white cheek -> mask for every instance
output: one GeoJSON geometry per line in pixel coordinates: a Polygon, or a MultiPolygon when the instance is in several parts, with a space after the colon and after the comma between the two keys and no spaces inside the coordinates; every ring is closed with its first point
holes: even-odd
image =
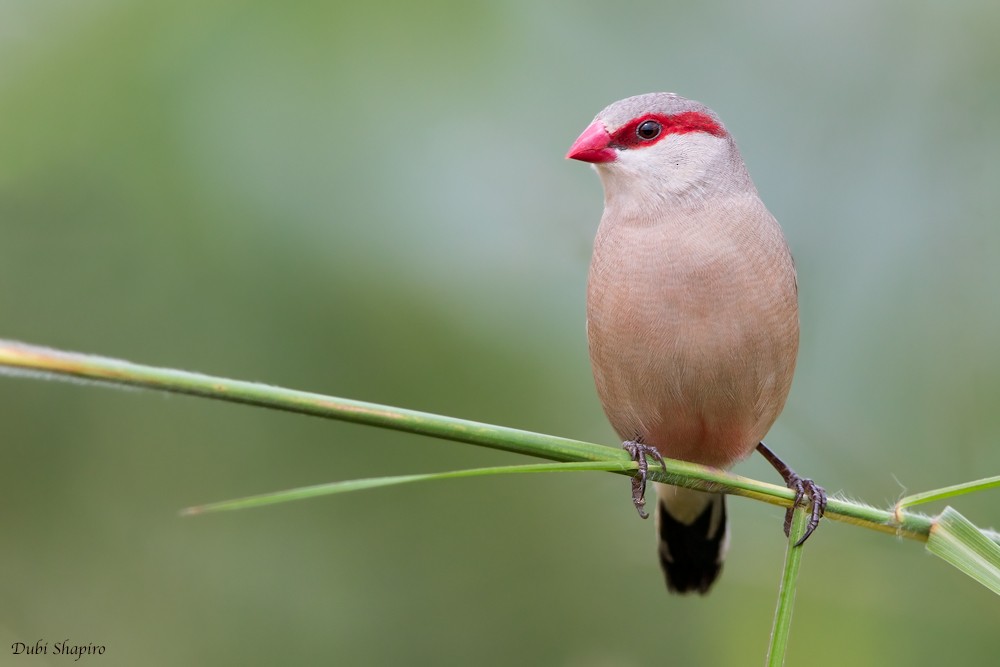
{"type": "Polygon", "coordinates": [[[648,172],[656,172],[672,181],[683,183],[689,183],[704,175],[718,154],[722,143],[719,138],[703,133],[691,133],[680,135],[672,135],[647,148],[628,150],[622,157],[634,164],[633,169],[648,172]]]}
{"type": "MultiPolygon", "coordinates": [[[[713,136],[701,133],[666,138],[652,149],[664,144],[662,159],[666,162],[674,180],[687,183],[696,181],[702,177],[713,163],[720,147],[720,140],[713,136]]],[[[652,157],[649,162],[655,161],[657,157],[652,157]]]]}
{"type": "Polygon", "coordinates": [[[707,179],[725,148],[725,140],[702,132],[679,135],[672,135],[649,147],[624,150],[620,152],[617,161],[600,166],[598,170],[610,195],[629,194],[640,199],[655,198],[664,195],[677,195],[697,193],[703,190],[707,179]]]}

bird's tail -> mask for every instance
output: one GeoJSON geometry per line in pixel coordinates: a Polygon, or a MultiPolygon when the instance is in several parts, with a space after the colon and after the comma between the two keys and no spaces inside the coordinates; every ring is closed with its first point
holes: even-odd
{"type": "Polygon", "coordinates": [[[658,500],[656,515],[659,557],[669,591],[682,594],[696,591],[704,595],[719,575],[728,546],[729,538],[724,495],[703,492],[661,484],[656,484],[658,500]]]}

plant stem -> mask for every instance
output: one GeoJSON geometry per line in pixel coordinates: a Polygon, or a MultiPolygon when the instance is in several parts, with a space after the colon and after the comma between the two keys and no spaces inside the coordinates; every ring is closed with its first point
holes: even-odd
{"type": "Polygon", "coordinates": [[[779,591],[778,604],[775,614],[767,660],[767,667],[781,667],[784,663],[790,631],[797,581],[803,546],[795,546],[804,533],[810,514],[803,508],[796,508],[793,514],[783,572],[779,591]]]}
{"type": "MultiPolygon", "coordinates": [[[[357,423],[440,438],[566,462],[599,461],[630,461],[628,454],[618,448],[404,409],[261,384],[133,363],[116,359],[62,351],[0,339],[0,372],[6,367],[10,374],[61,380],[84,379],[107,385],[136,387],[197,396],[357,423]]],[[[695,464],[667,459],[665,472],[657,466],[650,466],[650,479],[695,489],[733,494],[787,507],[792,505],[794,493],[785,487],[758,481],[695,464]]],[[[825,514],[828,518],[926,542],[932,521],[930,517],[916,513],[894,513],[842,499],[830,498],[825,514]]],[[[635,470],[622,470],[617,474],[634,475],[635,470]]]]}

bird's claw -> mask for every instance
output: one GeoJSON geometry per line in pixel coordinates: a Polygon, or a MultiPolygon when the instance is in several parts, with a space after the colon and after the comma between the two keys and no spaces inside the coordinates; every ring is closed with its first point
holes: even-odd
{"type": "Polygon", "coordinates": [[[789,536],[793,516],[795,508],[799,506],[805,506],[809,508],[810,514],[805,531],[800,539],[796,542],[795,547],[800,546],[811,536],[825,512],[827,501],[826,491],[811,479],[803,478],[793,472],[786,481],[788,487],[796,492],[793,506],[786,511],[784,526],[785,535],[789,536]]]}
{"type": "Polygon", "coordinates": [[[622,447],[629,453],[631,457],[638,465],[638,476],[631,478],[633,503],[641,518],[646,519],[650,515],[644,510],[645,502],[645,496],[648,474],[648,458],[650,457],[659,462],[666,472],[666,466],[663,458],[655,447],[643,443],[638,439],[623,442],[622,447]]]}
{"type": "Polygon", "coordinates": [[[757,445],[757,449],[782,477],[787,487],[795,492],[794,504],[787,510],[784,523],[784,534],[789,536],[793,516],[795,508],[801,506],[807,506],[810,510],[810,516],[804,533],[794,546],[799,547],[809,538],[816,528],[825,512],[827,504],[827,495],[824,489],[818,485],[811,479],[803,478],[796,473],[767,447],[765,443],[761,442],[757,445]],[[808,496],[808,503],[804,502],[808,496]]]}

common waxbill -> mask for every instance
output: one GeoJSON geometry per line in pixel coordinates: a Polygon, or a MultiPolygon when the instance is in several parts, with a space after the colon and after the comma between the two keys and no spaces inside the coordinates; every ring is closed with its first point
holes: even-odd
{"type": "MultiPolygon", "coordinates": [[[[760,442],[783,409],[791,384],[797,354],[799,330],[795,266],[779,225],[761,201],[735,143],[716,114],[704,105],[670,93],[652,93],[620,100],[602,110],[571,147],[566,157],[592,163],[604,184],[605,206],[595,241],[587,292],[587,328],[591,361],[598,394],[612,426],[640,466],[640,477],[633,480],[633,501],[643,519],[647,458],[671,457],[725,469],[759,449],[797,493],[797,503],[808,497],[812,510],[806,537],[814,530],[825,507],[825,493],[811,481],[798,477],[760,442]]],[[[724,496],[657,483],[657,526],[660,559],[670,591],[705,593],[718,576],[728,544],[724,496]]]]}

